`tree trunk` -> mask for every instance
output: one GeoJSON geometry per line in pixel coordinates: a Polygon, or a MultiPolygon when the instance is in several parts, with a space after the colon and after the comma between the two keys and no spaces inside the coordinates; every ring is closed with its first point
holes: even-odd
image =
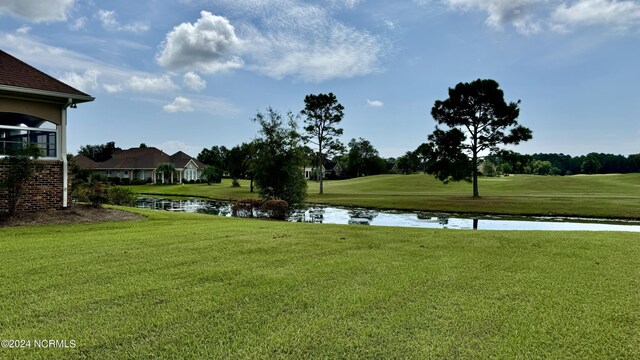
{"type": "Polygon", "coordinates": [[[322,166],[323,164],[322,153],[320,153],[319,156],[318,172],[319,182],[319,193],[322,194],[323,194],[323,173],[322,166]]]}
{"type": "Polygon", "coordinates": [[[253,193],[254,191],[253,180],[253,176],[251,176],[250,179],[250,193],[253,193]]]}
{"type": "Polygon", "coordinates": [[[478,161],[477,154],[474,150],[472,160],[473,187],[473,197],[479,197],[478,182],[478,161]]]}

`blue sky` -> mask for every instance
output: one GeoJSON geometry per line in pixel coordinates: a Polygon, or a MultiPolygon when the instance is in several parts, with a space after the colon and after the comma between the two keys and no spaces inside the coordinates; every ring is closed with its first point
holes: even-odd
{"type": "Polygon", "coordinates": [[[384,1],[374,0],[191,0],[167,1],[1,0],[0,5],[0,48],[97,98],[70,111],[69,150],[74,153],[82,145],[115,141],[123,149],[144,143],[172,153],[180,149],[195,156],[202,148],[217,145],[232,146],[253,138],[258,128],[251,121],[256,112],[270,106],[282,111],[301,111],[305,94],[334,92],[345,108],[343,143],[359,136],[370,140],[383,156],[398,156],[417,147],[435,127],[429,112],[435,100],[446,98],[449,86],[488,77],[499,82],[508,101],[522,100],[520,122],[534,131],[534,139],[514,148],[521,153],[560,152],[577,155],[594,151],[621,154],[640,153],[640,0],[427,0],[384,1]]]}

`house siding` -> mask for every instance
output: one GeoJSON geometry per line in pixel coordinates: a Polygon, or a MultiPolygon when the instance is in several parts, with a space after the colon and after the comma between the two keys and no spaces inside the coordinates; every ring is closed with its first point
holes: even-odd
{"type": "MultiPolygon", "coordinates": [[[[63,165],[62,161],[40,161],[42,168],[28,185],[25,191],[19,200],[16,211],[21,212],[30,212],[48,210],[62,209],[63,193],[62,185],[63,181],[63,165]]],[[[8,212],[8,203],[7,192],[4,190],[0,190],[0,212],[8,212]]],[[[8,166],[0,164],[0,178],[4,178],[7,176],[8,166]]],[[[69,173],[68,184],[68,189],[70,194],[72,177],[69,173]]]]}

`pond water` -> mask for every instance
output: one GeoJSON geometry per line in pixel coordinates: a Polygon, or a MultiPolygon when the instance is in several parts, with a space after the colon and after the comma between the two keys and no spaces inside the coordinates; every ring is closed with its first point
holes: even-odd
{"type": "MultiPolygon", "coordinates": [[[[293,213],[289,220],[296,222],[307,222],[331,224],[342,224],[428,228],[495,230],[540,230],[563,231],[615,231],[640,232],[640,221],[610,220],[552,217],[528,217],[518,218],[502,216],[486,216],[440,213],[400,211],[337,207],[321,205],[308,205],[307,209],[293,213]]],[[[231,207],[229,202],[202,200],[174,200],[147,198],[140,198],[137,207],[158,210],[185,212],[198,212],[221,216],[231,216],[231,207]]]]}

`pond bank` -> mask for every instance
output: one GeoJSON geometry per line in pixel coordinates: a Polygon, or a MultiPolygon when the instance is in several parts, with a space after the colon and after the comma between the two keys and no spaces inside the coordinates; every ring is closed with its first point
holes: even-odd
{"type": "MultiPolygon", "coordinates": [[[[293,212],[289,221],[300,222],[308,222],[328,224],[341,224],[408,227],[419,228],[466,229],[491,230],[539,230],[562,231],[617,231],[640,232],[640,221],[634,221],[618,219],[602,219],[555,217],[480,216],[473,214],[466,214],[435,212],[416,212],[408,211],[368,209],[364,208],[317,205],[309,205],[303,210],[293,212]]],[[[138,207],[148,209],[183,212],[198,212],[221,216],[231,216],[230,202],[193,199],[179,200],[148,198],[141,198],[138,207]]]]}

